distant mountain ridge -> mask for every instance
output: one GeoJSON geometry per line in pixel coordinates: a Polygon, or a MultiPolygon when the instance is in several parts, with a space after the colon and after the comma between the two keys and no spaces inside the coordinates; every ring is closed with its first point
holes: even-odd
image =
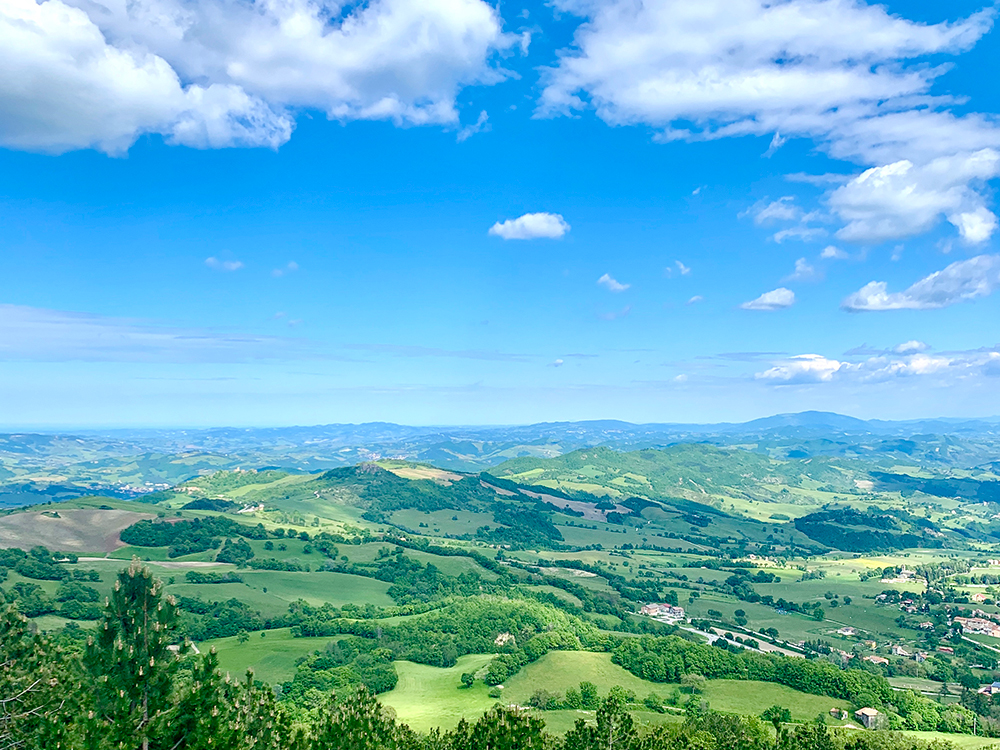
{"type": "Polygon", "coordinates": [[[427,463],[449,470],[478,472],[516,458],[553,458],[599,445],[620,452],[693,443],[734,446],[778,460],[818,458],[861,459],[885,470],[897,464],[959,468],[990,467],[1000,459],[1000,423],[995,417],[977,420],[943,419],[901,421],[864,420],[831,412],[810,411],[766,417],[743,423],[696,424],[668,423],[635,424],[617,420],[597,420],[506,426],[412,426],[382,422],[258,428],[83,430],[71,433],[15,432],[0,435],[0,505],[22,504],[36,494],[40,501],[93,492],[124,496],[135,495],[220,469],[273,467],[295,472],[314,472],[385,458],[427,463]]]}

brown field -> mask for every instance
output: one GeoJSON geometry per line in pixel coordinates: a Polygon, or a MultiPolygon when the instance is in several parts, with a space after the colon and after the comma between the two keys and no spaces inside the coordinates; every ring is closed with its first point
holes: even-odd
{"type": "Polygon", "coordinates": [[[429,466],[417,465],[407,465],[399,466],[388,462],[382,467],[400,477],[411,479],[429,479],[445,485],[449,485],[453,482],[460,480],[463,476],[455,473],[429,466]]]}
{"type": "Polygon", "coordinates": [[[110,552],[122,546],[119,536],[121,530],[139,520],[155,518],[155,514],[116,510],[88,509],[65,509],[18,513],[0,518],[0,547],[18,547],[26,550],[39,545],[45,546],[51,550],[77,553],[92,552],[110,552]]]}

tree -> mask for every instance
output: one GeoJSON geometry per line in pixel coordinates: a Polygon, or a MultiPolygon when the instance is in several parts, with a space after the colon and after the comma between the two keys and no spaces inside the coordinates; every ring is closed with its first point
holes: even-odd
{"type": "Polygon", "coordinates": [[[173,735],[169,747],[182,747],[186,750],[222,750],[235,749],[243,738],[235,733],[230,726],[230,706],[218,668],[218,658],[214,648],[196,663],[192,671],[191,682],[179,700],[176,712],[169,724],[173,735]]]}
{"type": "Polygon", "coordinates": [[[980,685],[979,679],[970,671],[966,671],[960,675],[958,680],[964,691],[973,691],[978,689],[980,685]]]}
{"type": "Polygon", "coordinates": [[[473,686],[475,679],[474,674],[470,673],[464,673],[461,675],[461,679],[462,685],[466,688],[470,688],[473,686]]]}
{"type": "Polygon", "coordinates": [[[761,713],[761,718],[772,723],[776,733],[780,732],[781,724],[790,722],[792,718],[790,710],[779,705],[773,705],[761,713]]]}
{"type": "Polygon", "coordinates": [[[325,719],[315,735],[313,747],[322,749],[333,748],[340,750],[397,750],[413,746],[416,740],[407,728],[396,725],[395,721],[365,687],[361,688],[342,702],[332,705],[325,719]]]}
{"type": "Polygon", "coordinates": [[[697,674],[687,674],[682,676],[681,681],[682,687],[688,692],[692,694],[696,694],[700,693],[704,690],[706,679],[704,676],[697,674]]]}
{"type": "Polygon", "coordinates": [[[144,750],[148,750],[151,737],[155,736],[157,724],[169,708],[174,673],[179,663],[169,649],[176,618],[175,605],[172,598],[162,596],[162,584],[134,557],[129,567],[119,573],[96,638],[87,640],[86,666],[94,679],[96,715],[113,747],[131,750],[138,743],[144,750]]]}
{"type": "Polygon", "coordinates": [[[597,686],[590,682],[585,681],[580,683],[580,692],[582,708],[588,710],[597,710],[600,700],[597,686]]]}

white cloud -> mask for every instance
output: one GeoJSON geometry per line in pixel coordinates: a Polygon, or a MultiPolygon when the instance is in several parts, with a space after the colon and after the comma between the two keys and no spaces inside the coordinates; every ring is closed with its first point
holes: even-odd
{"type": "Polygon", "coordinates": [[[0,304],[0,360],[58,362],[73,361],[96,362],[236,362],[266,359],[314,358],[320,355],[309,342],[298,339],[235,333],[204,328],[176,327],[135,320],[14,305],[0,304]]]}
{"type": "Polygon", "coordinates": [[[691,271],[690,267],[686,266],[683,262],[676,260],[673,266],[669,266],[665,268],[665,275],[669,278],[673,276],[675,270],[682,276],[690,275],[691,271]]]}
{"type": "Polygon", "coordinates": [[[488,114],[484,109],[479,115],[476,122],[463,128],[457,133],[457,142],[463,142],[472,136],[480,132],[486,132],[490,130],[490,126],[488,122],[488,114]]]}
{"type": "Polygon", "coordinates": [[[241,261],[235,260],[222,260],[212,256],[205,259],[205,265],[215,270],[230,272],[242,269],[244,265],[241,261]]]}
{"type": "Polygon", "coordinates": [[[691,305],[696,304],[703,301],[703,296],[699,295],[694,295],[687,301],[686,305],[691,305]]]}
{"type": "Polygon", "coordinates": [[[765,371],[756,374],[755,378],[763,380],[778,381],[784,384],[823,382],[830,381],[843,365],[844,363],[814,354],[806,354],[793,357],[765,371]]]}
{"type": "Polygon", "coordinates": [[[796,239],[804,242],[808,242],[826,236],[827,233],[825,229],[818,227],[797,226],[777,231],[772,237],[779,245],[787,239],[796,239]]]}
{"type": "Polygon", "coordinates": [[[849,257],[847,253],[834,245],[830,245],[821,250],[820,257],[824,259],[834,259],[841,260],[846,259],[849,257]]]}
{"type": "Polygon", "coordinates": [[[931,274],[901,292],[890,293],[886,282],[870,282],[857,292],[847,297],[841,304],[841,308],[850,312],[910,309],[919,310],[938,309],[991,294],[1000,284],[1000,255],[981,255],[970,259],[953,263],[942,270],[931,274]]]}
{"type": "Polygon", "coordinates": [[[287,274],[295,272],[299,269],[299,265],[294,261],[289,261],[284,267],[273,269],[271,275],[276,278],[279,278],[287,274]]]}
{"type": "Polygon", "coordinates": [[[955,53],[969,48],[991,28],[993,11],[984,11],[958,23],[921,24],[888,14],[884,8],[845,0],[794,0],[774,4],[759,0],[708,0],[694,4],[680,0],[652,0],[638,5],[624,0],[561,0],[556,6],[588,17],[575,35],[573,48],[562,53],[556,67],[549,71],[540,104],[542,114],[561,114],[585,107],[584,93],[601,118],[612,124],[643,123],[662,128],[667,139],[774,133],[833,138],[837,129],[878,113],[880,103],[925,93],[940,69],[923,66],[900,66],[898,61],[939,53],[955,53]],[[689,123],[689,129],[673,129],[678,120],[689,123]]]}
{"type": "Polygon", "coordinates": [[[929,348],[927,344],[918,340],[911,340],[895,346],[892,351],[898,354],[904,354],[919,353],[925,351],[929,348]]]}
{"type": "Polygon", "coordinates": [[[489,230],[489,235],[498,236],[506,240],[516,239],[520,240],[540,238],[558,239],[565,235],[571,228],[561,215],[541,212],[525,214],[517,218],[495,223],[489,230]]]}
{"type": "Polygon", "coordinates": [[[746,310],[773,311],[787,308],[793,305],[795,301],[795,296],[792,291],[783,287],[765,293],[753,300],[744,303],[739,306],[746,310]]]}
{"type": "MultiPolygon", "coordinates": [[[[755,378],[778,385],[825,383],[837,380],[860,382],[882,382],[898,378],[944,375],[949,376],[963,376],[973,372],[982,372],[999,357],[994,350],[963,353],[952,356],[930,356],[916,349],[907,349],[898,356],[873,356],[859,362],[840,361],[815,354],[808,354],[791,357],[776,363],[771,368],[755,374],[755,378]]],[[[912,345],[921,342],[907,342],[912,345]]]]}
{"type": "Polygon", "coordinates": [[[504,75],[490,64],[495,52],[514,46],[516,38],[504,33],[497,10],[482,0],[376,0],[362,4],[334,4],[301,0],[247,0],[139,0],[127,3],[114,0],[7,0],[0,10],[0,142],[10,148],[52,152],[91,147],[118,155],[145,133],[160,133],[170,142],[207,148],[226,146],[278,146],[289,138],[292,127],[289,108],[317,109],[338,120],[382,119],[411,124],[457,124],[455,97],[464,85],[499,81],[504,75]]]}
{"type": "MultiPolygon", "coordinates": [[[[991,29],[997,10],[991,7],[956,22],[925,24],[891,14],[882,6],[849,0],[704,0],[695,4],[684,0],[555,0],[558,8],[586,17],[572,44],[546,73],[537,116],[557,116],[592,107],[610,125],[647,125],[659,129],[658,140],[702,140],[736,136],[773,134],[768,156],[788,137],[808,137],[833,156],[883,170],[906,159],[918,173],[939,158],[962,161],[985,148],[1000,148],[1000,131],[994,118],[974,113],[957,116],[946,109],[959,99],[930,94],[934,80],[948,69],[930,57],[965,52],[991,29]]],[[[920,195],[931,205],[899,209],[892,198],[868,196],[876,203],[859,218],[848,218],[844,238],[868,242],[883,236],[896,237],[931,226],[943,212],[970,243],[992,235],[995,219],[987,212],[977,177],[957,176],[953,184],[961,200],[928,195],[947,189],[932,183],[918,185],[920,195]],[[879,205],[889,212],[880,217],[879,205]]],[[[779,203],[772,209],[789,215],[795,212],[779,203]]],[[[808,236],[785,234],[782,238],[816,238],[818,230],[808,236]]],[[[856,200],[840,204],[849,213],[856,200]]]]}
{"type": "Polygon", "coordinates": [[[755,224],[762,225],[775,220],[786,221],[796,221],[802,216],[802,211],[794,202],[794,196],[784,196],[774,201],[758,203],[747,212],[752,215],[755,224]]]}
{"type": "Polygon", "coordinates": [[[604,273],[597,281],[597,284],[603,286],[612,292],[619,293],[627,290],[630,286],[630,284],[624,284],[619,282],[608,274],[604,273]]]}
{"type": "Polygon", "coordinates": [[[110,154],[121,154],[143,133],[160,133],[170,142],[204,148],[234,145],[275,147],[287,140],[291,132],[291,121],[239,87],[223,81],[209,82],[205,85],[183,85],[174,69],[161,57],[142,47],[110,45],[87,13],[57,0],[8,0],[0,6],[0,114],[0,145],[9,148],[56,153],[90,146],[110,154]]]}
{"type": "Polygon", "coordinates": [[[973,153],[938,158],[922,166],[916,166],[908,159],[868,170],[831,193],[828,200],[830,207],[847,224],[836,233],[839,238],[850,241],[871,243],[903,238],[929,231],[944,216],[957,227],[962,238],[970,243],[980,243],[988,240],[997,227],[997,217],[984,206],[984,197],[970,186],[1000,175],[1000,153],[988,147],[973,153]]]}
{"type": "Polygon", "coordinates": [[[557,368],[563,366],[565,360],[561,359],[557,359],[550,363],[550,366],[557,368]]]}
{"type": "Polygon", "coordinates": [[[804,258],[799,258],[795,263],[795,269],[793,273],[788,276],[785,280],[790,281],[805,281],[818,279],[819,275],[816,269],[804,258]]]}
{"type": "Polygon", "coordinates": [[[769,158],[789,140],[782,136],[776,131],[767,149],[763,155],[765,158],[769,158]]]}

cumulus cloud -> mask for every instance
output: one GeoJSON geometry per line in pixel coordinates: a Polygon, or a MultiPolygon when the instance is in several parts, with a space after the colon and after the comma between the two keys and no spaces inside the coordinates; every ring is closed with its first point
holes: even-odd
{"type": "Polygon", "coordinates": [[[815,354],[797,355],[754,376],[758,379],[776,381],[788,384],[831,381],[844,363],[815,354]]]}
{"type": "Polygon", "coordinates": [[[787,308],[793,305],[795,301],[795,296],[792,291],[783,287],[765,293],[753,300],[741,304],[740,307],[745,310],[768,311],[773,311],[787,308]]]}
{"type": "Polygon", "coordinates": [[[819,256],[824,259],[832,259],[841,260],[846,259],[849,257],[847,253],[841,249],[833,245],[829,245],[822,250],[819,256]]]}
{"type": "Polygon", "coordinates": [[[891,293],[886,282],[872,281],[843,300],[841,309],[851,312],[897,310],[905,309],[923,310],[944,308],[957,303],[990,295],[1000,284],[1000,255],[981,255],[970,259],[953,263],[942,270],[933,273],[915,283],[904,291],[891,293]]]}
{"type": "MultiPolygon", "coordinates": [[[[586,17],[574,36],[574,43],[546,73],[537,116],[557,116],[592,107],[600,118],[613,125],[643,124],[658,129],[658,140],[702,140],[736,136],[773,134],[769,156],[789,137],[808,137],[833,156],[883,170],[905,160],[912,164],[915,175],[939,157],[962,162],[984,148],[1000,148],[1000,129],[993,118],[974,113],[957,116],[947,109],[956,100],[931,95],[932,84],[948,68],[929,63],[930,56],[961,53],[971,48],[992,26],[997,10],[991,7],[956,22],[925,24],[891,14],[882,6],[849,0],[707,0],[695,4],[681,0],[607,0],[555,0],[559,8],[586,17]]],[[[912,212],[931,217],[944,213],[970,243],[992,234],[995,220],[972,195],[980,178],[959,175],[951,186],[965,185],[961,200],[929,197],[931,205],[912,212]]],[[[845,237],[869,242],[881,235],[923,230],[932,220],[900,217],[891,198],[880,197],[864,220],[849,218],[845,237]],[[884,222],[874,215],[879,204],[889,211],[884,222]]],[[[769,206],[776,219],[794,220],[789,198],[769,206]]],[[[948,192],[948,187],[923,183],[919,193],[948,192]]],[[[843,199],[864,189],[856,187],[841,195],[842,206],[849,211],[854,202],[843,199]]],[[[807,239],[798,233],[782,237],[807,239]]]]}
{"type": "Polygon", "coordinates": [[[123,154],[141,133],[160,133],[170,142],[204,148],[227,146],[278,146],[289,138],[292,125],[288,118],[242,88],[224,81],[185,85],[168,62],[150,50],[130,45],[113,46],[86,12],[57,0],[9,0],[0,7],[0,110],[0,145],[9,148],[56,153],[90,146],[110,154],[123,154]]]}
{"type": "Polygon", "coordinates": [[[227,272],[237,271],[241,269],[245,266],[241,261],[235,260],[223,260],[213,256],[206,258],[205,265],[212,269],[227,272]]]}
{"type": "Polygon", "coordinates": [[[884,8],[845,0],[792,0],[778,4],[754,0],[709,0],[695,4],[679,0],[653,0],[638,5],[624,0],[559,0],[557,6],[588,18],[575,34],[574,47],[562,53],[556,67],[549,71],[539,108],[542,114],[563,114],[585,107],[584,93],[601,118],[613,124],[644,123],[662,128],[665,138],[686,138],[775,133],[833,137],[835,130],[857,119],[878,113],[878,103],[925,93],[940,70],[924,66],[899,66],[898,61],[938,53],[955,53],[968,49],[991,28],[993,11],[983,11],[957,23],[921,24],[888,14],[884,8]],[[686,129],[674,129],[677,121],[691,123],[686,129]]]}
{"type": "Polygon", "coordinates": [[[617,293],[623,292],[629,288],[630,284],[619,282],[607,273],[605,273],[597,280],[597,284],[603,286],[612,292],[617,293]]]}
{"type": "Polygon", "coordinates": [[[123,153],[143,133],[161,133],[169,142],[207,148],[227,146],[278,146],[291,136],[293,108],[317,109],[338,120],[385,119],[408,124],[455,124],[458,120],[454,97],[464,85],[499,81],[503,74],[490,63],[495,52],[514,46],[514,36],[503,33],[498,11],[482,0],[374,0],[370,3],[341,5],[301,0],[235,2],[231,0],[142,0],[126,3],[103,0],[7,0],[0,12],[0,145],[49,153],[91,147],[113,154],[123,153]]]}
{"type": "Polygon", "coordinates": [[[517,218],[495,223],[489,230],[489,235],[498,236],[506,240],[522,240],[540,238],[558,239],[565,235],[571,228],[561,215],[542,212],[525,214],[517,218]]]}
{"type": "Polygon", "coordinates": [[[985,207],[983,196],[970,186],[1000,175],[1000,152],[989,148],[972,153],[938,158],[922,166],[917,166],[907,159],[867,170],[851,181],[833,191],[828,200],[830,207],[846,224],[836,235],[843,240],[870,243],[903,238],[929,231],[944,216],[957,227],[961,238],[970,243],[981,243],[987,240],[997,228],[997,217],[985,207]]]}
{"type": "Polygon", "coordinates": [[[754,375],[756,379],[779,385],[825,383],[833,381],[880,382],[901,378],[934,376],[953,377],[963,377],[973,374],[989,374],[990,369],[1000,362],[1000,355],[995,348],[935,356],[924,353],[922,342],[908,342],[892,351],[857,361],[842,361],[815,354],[808,354],[791,357],[777,362],[771,367],[754,375]]]}

